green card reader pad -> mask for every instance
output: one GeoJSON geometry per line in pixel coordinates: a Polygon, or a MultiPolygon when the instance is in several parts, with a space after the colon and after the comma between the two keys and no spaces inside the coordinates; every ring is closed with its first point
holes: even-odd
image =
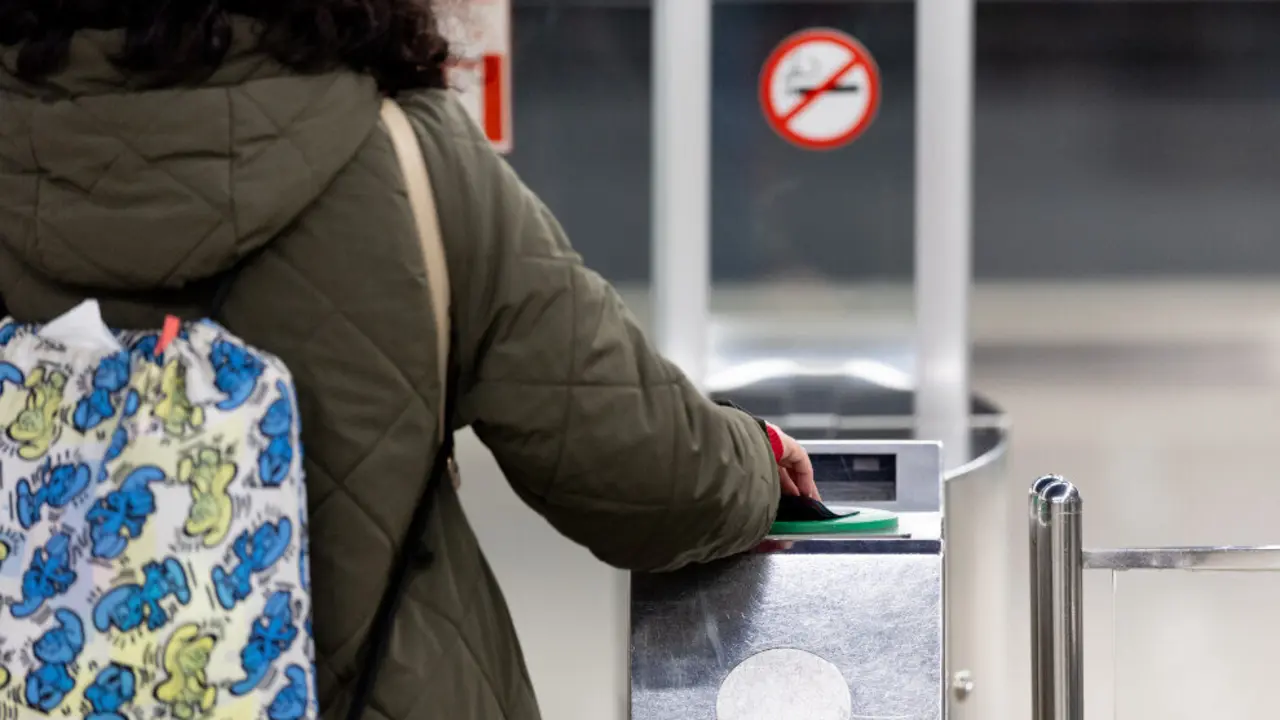
{"type": "Polygon", "coordinates": [[[846,534],[882,534],[894,532],[898,527],[898,515],[885,510],[866,508],[853,508],[837,512],[832,510],[820,501],[789,496],[783,496],[778,513],[770,532],[771,536],[846,534]]]}

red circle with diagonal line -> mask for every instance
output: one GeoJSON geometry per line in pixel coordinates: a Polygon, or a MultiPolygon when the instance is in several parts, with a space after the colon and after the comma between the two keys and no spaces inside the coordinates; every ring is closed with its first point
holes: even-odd
{"type": "Polygon", "coordinates": [[[790,35],[769,56],[760,77],[759,98],[766,121],[776,133],[798,147],[813,150],[830,150],[846,145],[861,136],[875,119],[880,104],[881,82],[878,67],[869,51],[857,40],[842,32],[829,29],[809,29],[790,35]]]}

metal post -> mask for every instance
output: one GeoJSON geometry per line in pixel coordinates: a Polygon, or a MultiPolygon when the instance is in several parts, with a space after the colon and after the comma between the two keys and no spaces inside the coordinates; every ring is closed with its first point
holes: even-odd
{"type": "Polygon", "coordinates": [[[1032,620],[1033,720],[1083,720],[1083,688],[1082,609],[1083,555],[1081,547],[1081,500],[1079,492],[1071,483],[1055,476],[1040,479],[1034,486],[1031,501],[1031,536],[1032,620]]]}
{"type": "Polygon", "coordinates": [[[655,336],[658,347],[701,388],[706,380],[708,346],[710,265],[710,155],[712,0],[655,0],[653,7],[653,53],[652,296],[655,336]]]}
{"type": "Polygon", "coordinates": [[[918,0],[916,7],[917,88],[916,133],[915,277],[917,421],[921,439],[942,440],[948,469],[969,462],[969,293],[971,282],[972,206],[972,141],[974,50],[974,0],[918,0]]]}
{"type": "Polygon", "coordinates": [[[1047,525],[1041,522],[1042,493],[1051,485],[1065,481],[1057,476],[1044,476],[1031,487],[1029,502],[1030,574],[1031,601],[1030,606],[1032,649],[1031,667],[1033,711],[1031,720],[1049,720],[1051,716],[1051,698],[1041,686],[1041,673],[1052,663],[1046,655],[1052,648],[1051,626],[1041,623],[1042,608],[1046,601],[1043,596],[1050,584],[1048,574],[1050,564],[1047,525]]]}

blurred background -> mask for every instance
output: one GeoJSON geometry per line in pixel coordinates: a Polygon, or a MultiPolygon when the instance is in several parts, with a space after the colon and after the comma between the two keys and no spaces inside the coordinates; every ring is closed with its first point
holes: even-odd
{"type": "MultiPolygon", "coordinates": [[[[995,677],[975,677],[983,720],[1030,716],[1024,526],[1015,522],[1029,482],[1042,473],[1063,472],[1080,487],[1085,501],[1085,545],[1258,544],[1280,541],[1280,488],[1275,451],[1280,405],[1280,0],[976,0],[973,91],[972,248],[969,342],[972,388],[1007,412],[1013,423],[1004,480],[1010,503],[991,523],[1011,529],[1001,550],[1013,580],[991,586],[992,605],[1008,608],[1008,631],[990,642],[1009,661],[995,677]]],[[[801,356],[810,351],[867,357],[910,373],[915,311],[917,3],[906,0],[715,0],[712,15],[710,360],[712,373],[756,347],[801,356]],[[801,151],[772,133],[761,112],[756,89],[765,58],[790,32],[828,26],[853,35],[875,55],[883,85],[875,123],[853,144],[828,152],[801,151]]],[[[618,285],[641,322],[649,322],[652,241],[653,9],[646,0],[513,0],[514,146],[508,160],[560,219],[585,262],[618,285]]],[[[1271,576],[1086,575],[1086,673],[1088,718],[1268,718],[1276,715],[1269,681],[1280,639],[1280,580],[1271,576]]],[[[475,444],[464,447],[465,499],[516,615],[547,719],[610,720],[626,718],[626,579],[558,538],[483,469],[489,461],[475,444]]]]}

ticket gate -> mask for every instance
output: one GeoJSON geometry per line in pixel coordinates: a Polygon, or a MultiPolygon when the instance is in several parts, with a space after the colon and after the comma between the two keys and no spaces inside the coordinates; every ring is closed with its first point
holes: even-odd
{"type": "Polygon", "coordinates": [[[673,573],[633,576],[631,595],[631,720],[847,720],[864,717],[939,720],[944,716],[944,545],[942,535],[942,460],[940,444],[914,441],[826,441],[807,444],[821,493],[835,511],[858,513],[833,520],[776,524],[770,540],[758,552],[673,573]]]}
{"type": "MultiPolygon", "coordinates": [[[[952,720],[987,720],[1007,715],[1010,694],[1016,692],[1007,680],[1024,645],[1009,621],[1020,609],[1011,602],[1021,588],[1020,559],[1009,554],[1010,543],[1022,530],[1022,508],[1012,501],[1004,468],[1009,439],[1009,418],[997,404],[977,393],[971,397],[967,449],[956,466],[956,452],[951,452],[952,463],[942,468],[946,525],[947,626],[946,661],[949,682],[948,717],[952,720]]],[[[780,426],[807,447],[820,448],[824,441],[848,439],[896,442],[917,439],[916,394],[883,368],[890,363],[904,364],[908,354],[905,349],[887,346],[862,348],[863,370],[855,371],[858,361],[838,374],[783,373],[743,382],[716,392],[717,399],[730,401],[780,426]]],[[[888,506],[900,512],[915,511],[909,489],[888,506]]],[[[741,344],[735,348],[745,357],[752,358],[753,346],[741,344]]],[[[935,485],[920,488],[922,493],[936,493],[935,485]]]]}

